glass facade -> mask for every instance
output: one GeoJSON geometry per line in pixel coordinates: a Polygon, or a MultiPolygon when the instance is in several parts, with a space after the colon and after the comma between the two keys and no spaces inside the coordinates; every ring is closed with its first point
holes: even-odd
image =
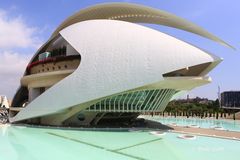
{"type": "Polygon", "coordinates": [[[46,52],[39,54],[38,58],[40,62],[41,61],[47,59],[49,56],[50,58],[51,53],[49,52],[46,52]]]}
{"type": "Polygon", "coordinates": [[[240,91],[227,91],[229,92],[225,92],[221,93],[221,106],[224,108],[240,108],[240,91]]]}

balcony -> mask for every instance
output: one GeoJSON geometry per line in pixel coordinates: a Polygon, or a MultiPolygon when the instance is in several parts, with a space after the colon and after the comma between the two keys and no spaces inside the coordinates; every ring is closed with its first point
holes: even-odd
{"type": "Polygon", "coordinates": [[[44,59],[40,60],[37,60],[31,63],[27,66],[27,75],[33,74],[37,74],[39,73],[56,71],[63,70],[76,69],[78,66],[80,62],[80,55],[71,55],[67,56],[61,55],[63,56],[52,57],[48,57],[44,59]]]}

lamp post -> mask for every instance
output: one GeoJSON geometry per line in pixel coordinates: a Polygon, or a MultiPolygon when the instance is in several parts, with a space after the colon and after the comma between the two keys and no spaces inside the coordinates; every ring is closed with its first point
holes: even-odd
{"type": "Polygon", "coordinates": [[[234,111],[233,116],[233,120],[235,120],[235,100],[234,102],[234,106],[233,113],[234,111]]]}

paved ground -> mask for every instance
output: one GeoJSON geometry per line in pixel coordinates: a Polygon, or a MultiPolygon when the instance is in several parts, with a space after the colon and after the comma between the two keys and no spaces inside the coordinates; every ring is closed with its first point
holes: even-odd
{"type": "Polygon", "coordinates": [[[231,131],[221,130],[210,129],[200,128],[189,128],[181,126],[176,126],[168,125],[169,127],[173,128],[172,132],[194,134],[207,136],[216,137],[231,139],[239,139],[240,141],[240,132],[231,131]]]}

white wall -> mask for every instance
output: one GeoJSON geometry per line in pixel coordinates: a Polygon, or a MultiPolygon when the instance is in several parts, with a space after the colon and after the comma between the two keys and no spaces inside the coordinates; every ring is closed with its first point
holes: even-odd
{"type": "Polygon", "coordinates": [[[34,100],[34,99],[40,95],[40,89],[38,88],[29,88],[29,103],[34,100]]]}
{"type": "Polygon", "coordinates": [[[78,51],[77,51],[69,44],[67,44],[66,47],[66,51],[67,53],[66,54],[67,56],[72,55],[78,55],[79,54],[78,51]]]}
{"type": "Polygon", "coordinates": [[[9,108],[9,104],[6,96],[0,96],[0,105],[1,103],[0,108],[9,108]]]}

